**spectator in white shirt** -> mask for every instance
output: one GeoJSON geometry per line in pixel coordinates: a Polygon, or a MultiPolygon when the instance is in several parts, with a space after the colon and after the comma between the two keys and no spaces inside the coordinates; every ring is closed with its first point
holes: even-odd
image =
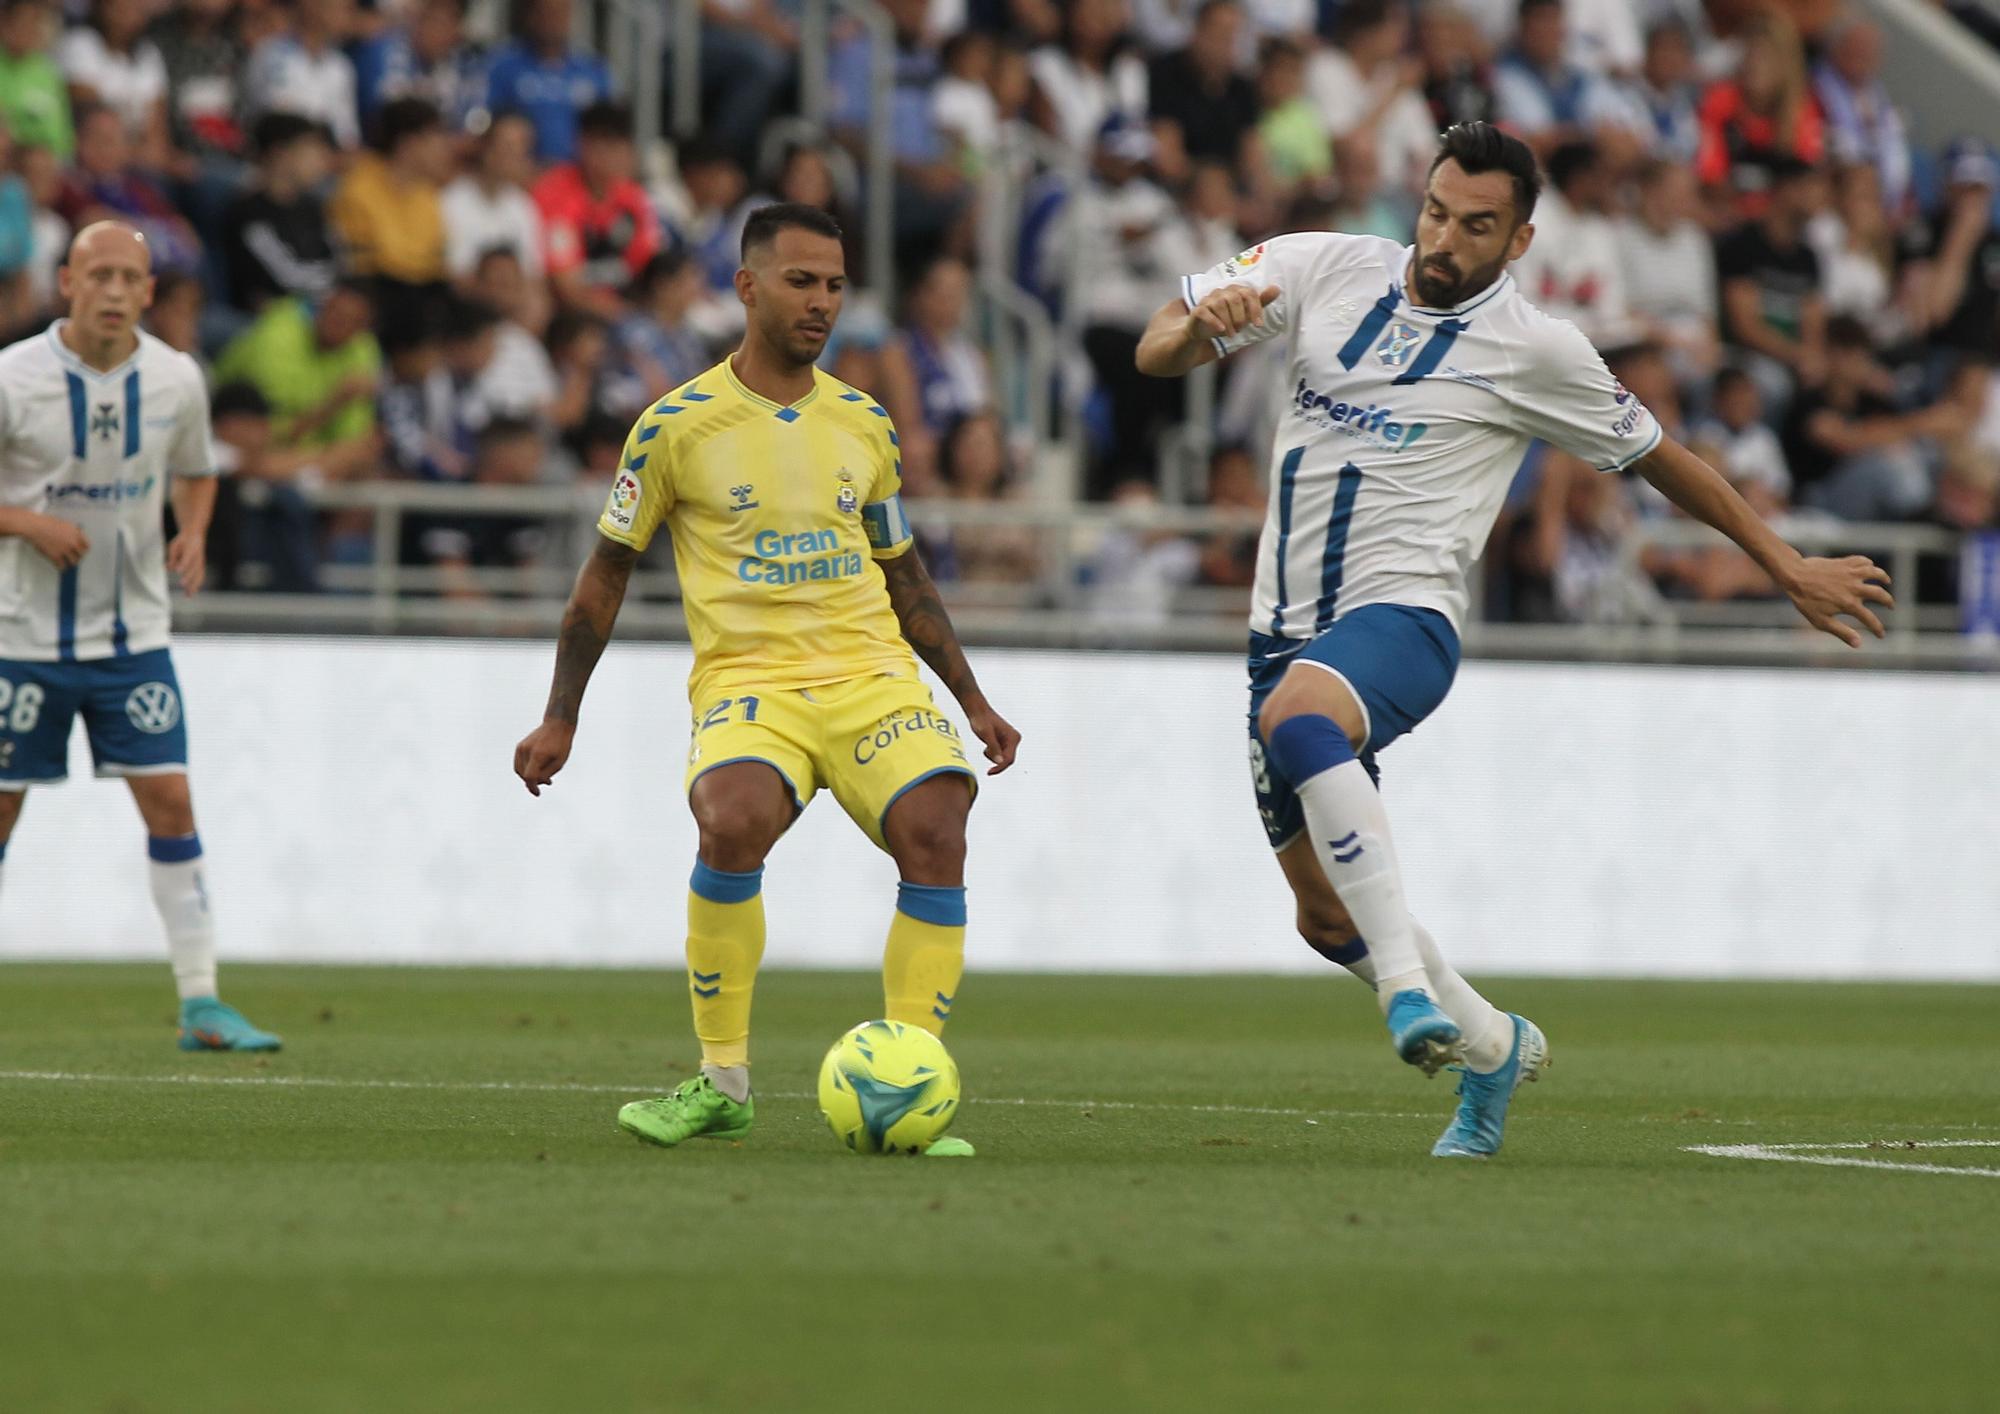
{"type": "Polygon", "coordinates": [[[1756,382],[1741,368],[1726,366],[1716,374],[1712,390],[1710,418],[1695,428],[1690,440],[1693,445],[1710,447],[1720,455],[1716,464],[1739,490],[1748,493],[1752,487],[1758,493],[1753,502],[1764,515],[1789,507],[1792,495],[1792,476],[1780,440],[1765,421],[1763,401],[1756,382]]]}
{"type": "Polygon", "coordinates": [[[1822,291],[1828,316],[1849,315],[1865,324],[1878,347],[1893,348],[1909,333],[1909,324],[1894,298],[1894,235],[1879,186],[1876,166],[1858,162],[1835,171],[1832,203],[1808,223],[1806,237],[1819,259],[1822,291]]]}
{"type": "Polygon", "coordinates": [[[1700,191],[1690,164],[1654,158],[1639,169],[1637,211],[1618,220],[1616,236],[1628,307],[1665,349],[1676,376],[1685,382],[1704,379],[1713,371],[1720,349],[1715,317],[1718,294],[1712,240],[1697,219],[1700,191]]]}
{"type": "Polygon", "coordinates": [[[153,171],[166,167],[168,74],[158,47],[143,35],[150,14],[143,0],[94,0],[89,24],[70,29],[60,42],[59,59],[74,105],[93,102],[109,107],[123,118],[138,160],[153,171]]]}
{"type": "Polygon", "coordinates": [[[1143,60],[1123,41],[1128,15],[1125,0],[1071,0],[1065,7],[1062,43],[1038,48],[1028,60],[1037,90],[1032,110],[1035,123],[1078,152],[1093,148],[1098,131],[1114,113],[1142,121],[1148,110],[1148,74],[1143,60]]]}
{"type": "Polygon", "coordinates": [[[1365,143],[1373,147],[1379,179],[1385,187],[1419,192],[1437,147],[1437,125],[1421,93],[1422,63],[1410,51],[1411,28],[1408,11],[1399,0],[1348,0],[1336,18],[1333,44],[1318,48],[1307,62],[1307,90],[1324,119],[1328,132],[1344,147],[1365,143]]]}
{"type": "Polygon", "coordinates": [[[1548,159],[1549,185],[1536,206],[1534,239],[1526,256],[1514,263],[1513,272],[1527,301],[1548,314],[1571,321],[1600,347],[1629,342],[1637,335],[1626,297],[1616,228],[1608,213],[1615,190],[1610,168],[1596,148],[1586,142],[1560,146],[1548,159]]]}
{"type": "Polygon", "coordinates": [[[1837,24],[1826,38],[1825,57],[1815,69],[1813,87],[1825,117],[1829,153],[1839,163],[1868,163],[1876,169],[1882,206],[1894,217],[1904,216],[1911,185],[1912,157],[1904,120],[1881,80],[1882,38],[1879,28],[1865,19],[1852,18],[1837,24]]]}
{"type": "Polygon", "coordinates": [[[535,129],[529,117],[514,111],[496,116],[480,141],[473,167],[445,187],[441,199],[445,230],[447,275],[456,282],[471,278],[482,253],[497,247],[512,250],[529,280],[543,279],[542,224],[539,212],[526,188],[535,176],[534,158],[535,129]]]}
{"type": "Polygon", "coordinates": [[[353,149],[360,144],[355,68],[343,50],[354,29],[353,0],[296,0],[290,29],[266,39],[254,49],[246,69],[245,102],[251,118],[273,111],[291,112],[314,119],[326,127],[341,149],[353,149]]]}

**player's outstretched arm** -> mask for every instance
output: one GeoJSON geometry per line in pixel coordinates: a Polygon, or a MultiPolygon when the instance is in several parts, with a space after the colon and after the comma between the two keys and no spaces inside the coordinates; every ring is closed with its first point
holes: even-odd
{"type": "Polygon", "coordinates": [[[592,554],[581,568],[566,606],[559,636],[553,682],[542,723],[517,745],[513,767],[531,794],[538,796],[565,764],[572,745],[584,692],[595,666],[612,633],[639,551],[600,535],[592,554]]]}
{"type": "Polygon", "coordinates": [[[1663,436],[1658,447],[1638,462],[1635,468],[1681,510],[1727,535],[1763,568],[1813,627],[1838,638],[1855,649],[1862,645],[1861,634],[1842,617],[1857,620],[1879,639],[1885,630],[1870,603],[1893,609],[1889,574],[1863,555],[1837,559],[1805,557],[1777,536],[1713,466],[1673,440],[1663,436]]]}
{"type": "Polygon", "coordinates": [[[988,775],[998,774],[1014,762],[1021,734],[995,712],[979,687],[934,584],[923,565],[914,544],[902,554],[878,562],[885,575],[889,596],[905,638],[938,676],[966,713],[968,725],[984,746],[986,758],[992,763],[988,775]]]}
{"type": "Polygon", "coordinates": [[[1259,291],[1243,285],[1229,284],[1212,291],[1191,309],[1178,297],[1162,306],[1153,316],[1141,338],[1135,357],[1136,368],[1144,374],[1159,377],[1177,377],[1221,357],[1213,340],[1225,339],[1252,325],[1263,324],[1265,309],[1281,295],[1277,286],[1268,286],[1259,291]]]}

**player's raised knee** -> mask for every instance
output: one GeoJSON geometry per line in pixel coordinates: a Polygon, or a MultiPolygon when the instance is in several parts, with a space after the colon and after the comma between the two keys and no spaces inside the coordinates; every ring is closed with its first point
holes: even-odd
{"type": "Polygon", "coordinates": [[[1270,741],[1277,728],[1287,721],[1304,716],[1324,716],[1333,720],[1347,736],[1350,742],[1358,744],[1366,735],[1364,715],[1351,690],[1341,678],[1309,664],[1293,664],[1259,710],[1258,719],[1260,733],[1266,742],[1270,741]]]}

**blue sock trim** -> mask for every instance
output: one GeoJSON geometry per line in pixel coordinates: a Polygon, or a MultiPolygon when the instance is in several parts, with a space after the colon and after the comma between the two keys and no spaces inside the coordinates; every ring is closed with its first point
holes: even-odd
{"type": "Polygon", "coordinates": [[[1267,742],[1267,756],[1295,789],[1322,773],[1356,759],[1353,749],[1344,732],[1333,719],[1322,714],[1308,714],[1286,719],[1271,733],[1267,742]]]}
{"type": "Polygon", "coordinates": [[[161,863],[185,863],[201,857],[203,852],[198,833],[184,836],[168,837],[148,837],[148,855],[151,860],[161,863]]]}
{"type": "Polygon", "coordinates": [[[897,901],[897,910],[919,921],[938,926],[963,927],[967,920],[965,887],[930,886],[899,881],[897,901]]]}
{"type": "Polygon", "coordinates": [[[1314,950],[1330,961],[1349,968],[1368,956],[1368,950],[1364,940],[1358,936],[1347,943],[1334,947],[1328,947],[1315,943],[1308,943],[1314,950]]]}
{"type": "Polygon", "coordinates": [[[698,896],[713,903],[728,904],[745,902],[757,896],[761,890],[762,867],[749,872],[735,872],[716,870],[697,858],[690,881],[690,890],[698,896]]]}
{"type": "Polygon", "coordinates": [[[4,862],[8,842],[4,840],[0,840],[0,862],[4,862]]]}

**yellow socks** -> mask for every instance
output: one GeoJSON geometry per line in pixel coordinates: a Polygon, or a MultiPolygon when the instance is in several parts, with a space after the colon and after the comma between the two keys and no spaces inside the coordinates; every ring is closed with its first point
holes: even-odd
{"type": "Polygon", "coordinates": [[[940,1036],[947,1021],[963,970],[966,909],[964,888],[921,885],[905,882],[899,883],[897,907],[889,933],[883,962],[886,1018],[918,1026],[940,1036]]]}
{"type": "Polygon", "coordinates": [[[750,1012],[756,973],[765,948],[765,921],[761,895],[761,870],[743,873],[714,870],[698,859],[689,885],[687,955],[694,1026],[702,1047],[704,1065],[720,1068],[747,1066],[750,1012]]]}

